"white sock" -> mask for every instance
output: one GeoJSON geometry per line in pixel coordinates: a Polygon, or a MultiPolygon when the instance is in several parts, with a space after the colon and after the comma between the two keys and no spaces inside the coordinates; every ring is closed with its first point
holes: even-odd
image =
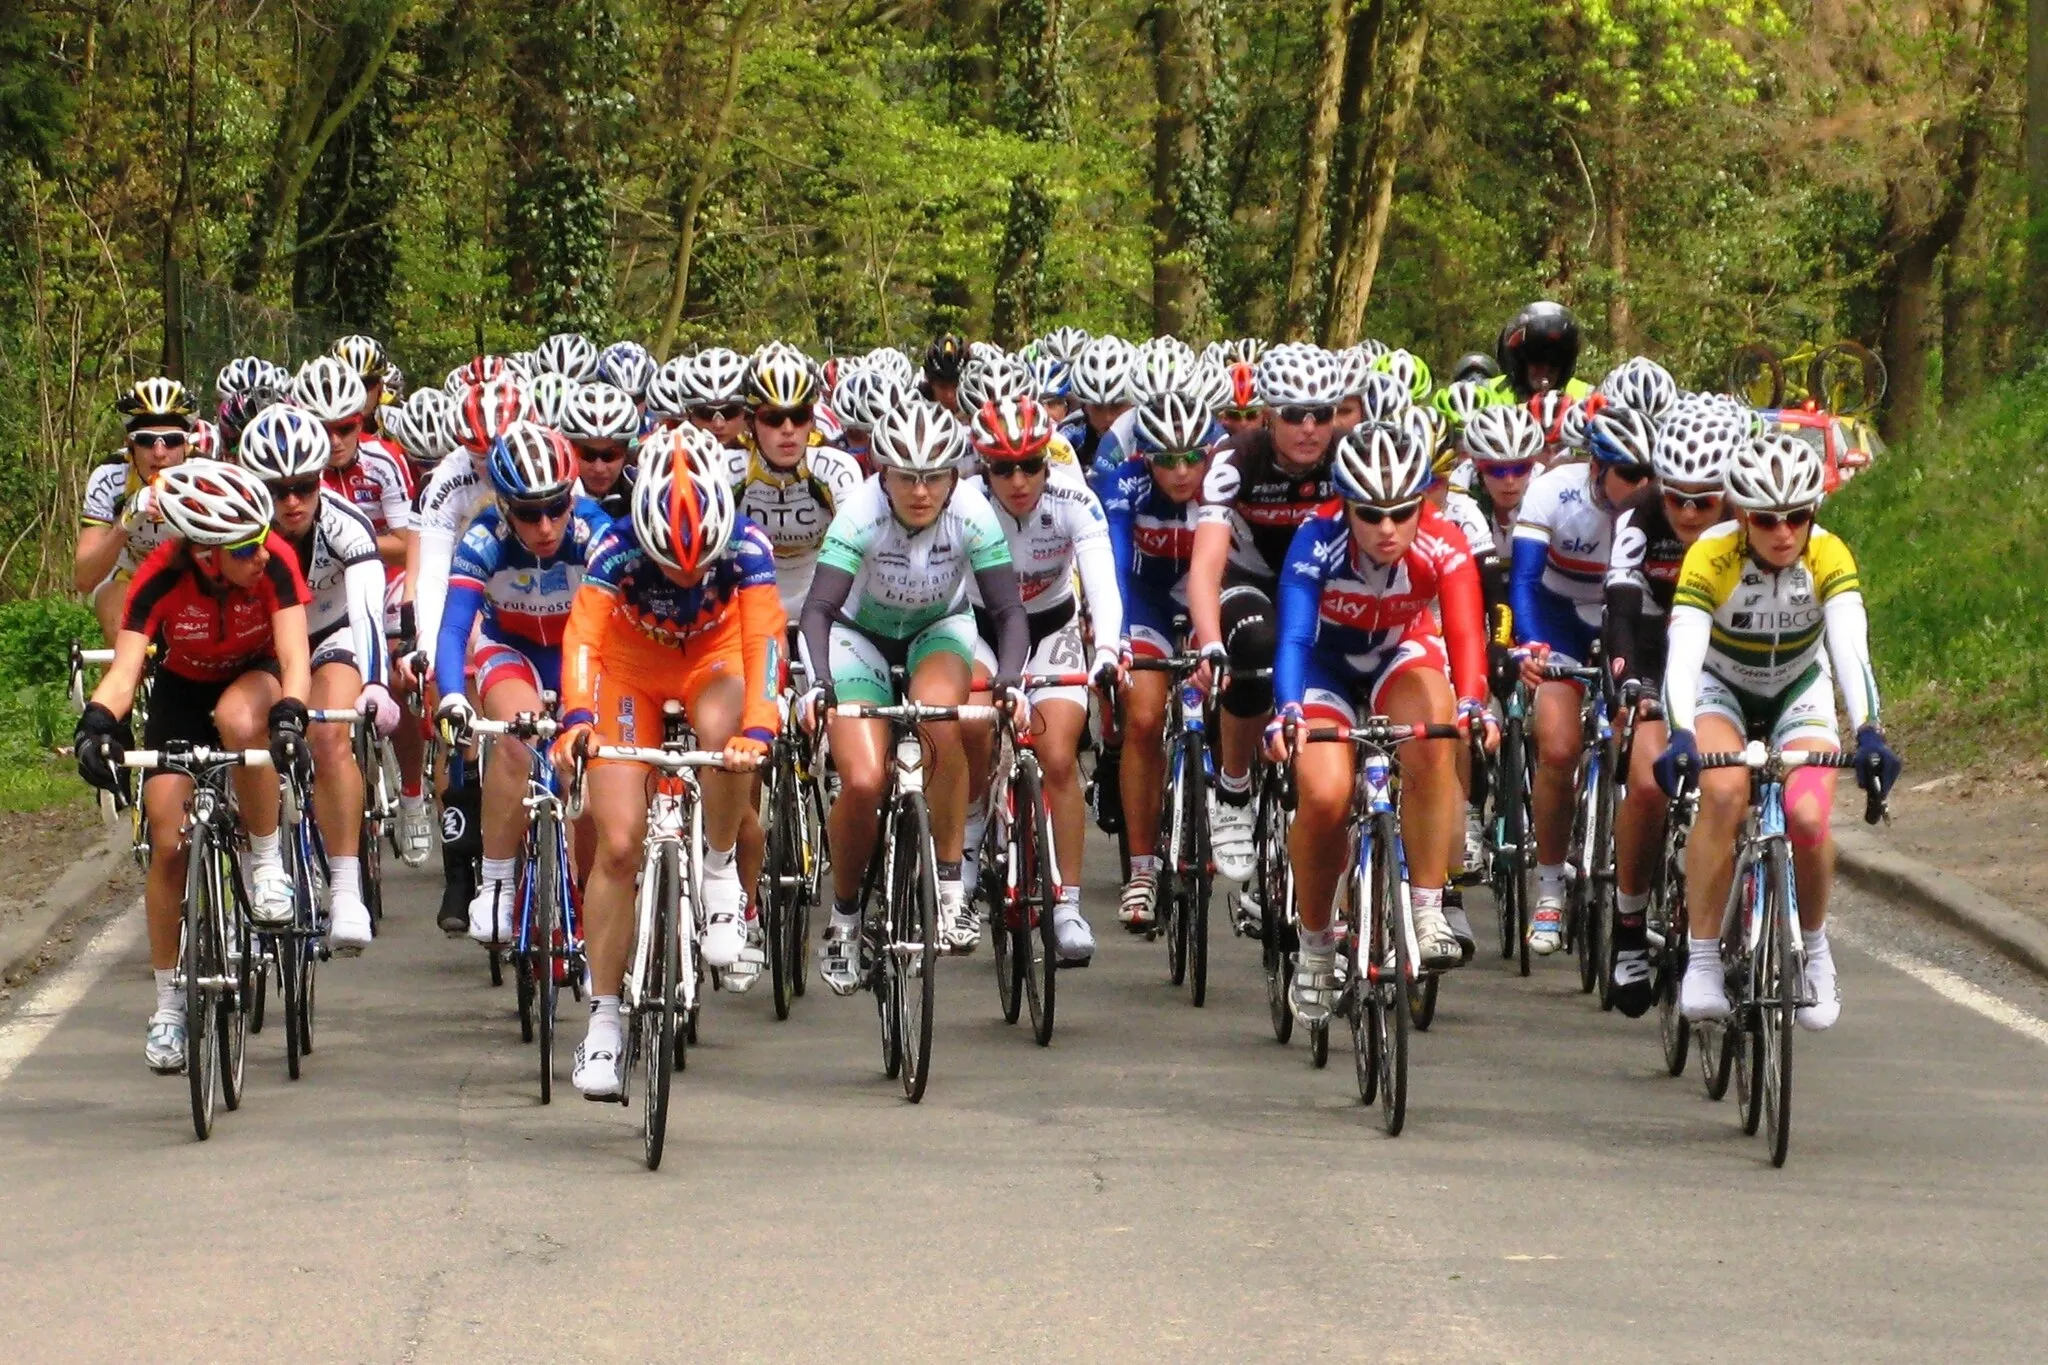
{"type": "Polygon", "coordinates": [[[157,1000],[157,1008],[159,1012],[183,1015],[186,1007],[184,991],[176,984],[177,970],[173,969],[153,969],[157,1000]]]}
{"type": "Polygon", "coordinates": [[[496,859],[487,857],[482,860],[482,877],[485,882],[507,883],[513,878],[516,862],[516,858],[506,858],[496,859]]]}
{"type": "Polygon", "coordinates": [[[843,912],[835,905],[831,913],[831,923],[833,927],[853,931],[857,934],[860,921],[859,912],[843,912]]]}
{"type": "Polygon", "coordinates": [[[1803,946],[1809,960],[1820,958],[1831,958],[1831,950],[1828,942],[1825,925],[1820,929],[1802,933],[1803,946]]]}
{"type": "Polygon", "coordinates": [[[1298,938],[1301,952],[1305,955],[1313,954],[1327,957],[1333,956],[1337,938],[1337,930],[1333,926],[1320,931],[1314,931],[1304,928],[1299,931],[1298,938]]]}
{"type": "Polygon", "coordinates": [[[707,875],[722,875],[733,868],[736,852],[736,845],[723,850],[706,847],[704,868],[707,875]]]}
{"type": "Polygon", "coordinates": [[[426,795],[422,792],[410,795],[401,793],[400,800],[401,807],[408,811],[415,812],[423,808],[426,804],[426,795]]]}
{"type": "Polygon", "coordinates": [[[1719,936],[1704,938],[1688,935],[1689,956],[1687,967],[1688,973],[1698,973],[1704,975],[1718,975],[1721,971],[1719,936]]]}
{"type": "Polygon", "coordinates": [[[1537,871],[1539,896],[1561,896],[1564,891],[1566,878],[1564,864],[1539,864],[1537,871]]]}
{"type": "Polygon", "coordinates": [[[1426,909],[1434,909],[1441,913],[1444,902],[1444,891],[1443,887],[1427,888],[1411,885],[1410,892],[1412,906],[1418,913],[1426,909]]]}
{"type": "Polygon", "coordinates": [[[266,835],[249,834],[249,844],[252,861],[274,864],[280,862],[279,832],[274,830],[266,835]]]}
{"type": "Polygon", "coordinates": [[[977,857],[985,834],[987,816],[978,810],[969,814],[964,826],[964,856],[970,858],[977,857]]]}
{"type": "Polygon", "coordinates": [[[586,1045],[602,1043],[609,1045],[604,1048],[592,1047],[588,1050],[609,1050],[616,1051],[622,1039],[619,995],[593,996],[591,1004],[590,1023],[586,1038],[586,1045]]]}
{"type": "Polygon", "coordinates": [[[1219,773],[1217,780],[1218,786],[1222,792],[1232,795],[1248,795],[1251,789],[1251,775],[1248,768],[1244,773],[1234,775],[1226,771],[1219,773]]]}
{"type": "Polygon", "coordinates": [[[1130,859],[1130,870],[1133,880],[1145,876],[1156,876],[1158,861],[1157,854],[1146,854],[1144,855],[1132,855],[1130,859]]]}
{"type": "Polygon", "coordinates": [[[330,900],[337,899],[345,894],[356,899],[361,899],[361,884],[360,861],[357,856],[335,856],[330,859],[330,900]]]}
{"type": "Polygon", "coordinates": [[[1058,903],[1062,906],[1070,906],[1078,911],[1081,897],[1081,886],[1077,885],[1062,885],[1058,892],[1058,903]]]}
{"type": "Polygon", "coordinates": [[[1622,893],[1617,890],[1616,899],[1618,914],[1623,917],[1641,916],[1645,913],[1649,898],[1649,892],[1637,894],[1622,893]]]}

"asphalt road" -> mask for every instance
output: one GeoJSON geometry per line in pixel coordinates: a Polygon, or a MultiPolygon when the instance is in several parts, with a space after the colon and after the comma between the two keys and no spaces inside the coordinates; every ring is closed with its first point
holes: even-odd
{"type": "Polygon", "coordinates": [[[1048,1050],[999,1021],[988,955],[943,964],[932,1088],[917,1108],[880,1074],[872,1003],[811,990],[788,1023],[774,1021],[765,985],[749,998],[713,997],[677,1096],[663,1169],[640,1166],[636,1111],[582,1103],[566,1085],[542,1108],[506,989],[489,988],[480,951],[435,932],[422,876],[394,883],[394,922],[368,955],[322,973],[318,1047],[301,1082],[287,1082],[276,1030],[252,1040],[248,1099],[203,1145],[192,1140],[183,1081],[149,1076],[139,1056],[149,991],[136,911],[109,906],[77,936],[90,946],[0,1013],[0,1313],[11,1361],[964,1360],[2038,1360],[2048,1322],[2048,1025],[2045,993],[1956,938],[1844,891],[1838,921],[1846,1010],[1832,1034],[1799,1038],[1793,1156],[1781,1171],[1696,1080],[1664,1076],[1653,1022],[1600,1014],[1558,962],[1522,981],[1486,955],[1447,983],[1436,1029],[1416,1043],[1409,1131],[1391,1140],[1356,1098],[1343,1036],[1326,1072],[1271,1040],[1254,946],[1223,937],[1205,1010],[1166,984],[1164,949],[1115,931],[1099,846],[1087,893],[1104,943],[1091,969],[1062,974],[1058,1034],[1048,1050]]]}

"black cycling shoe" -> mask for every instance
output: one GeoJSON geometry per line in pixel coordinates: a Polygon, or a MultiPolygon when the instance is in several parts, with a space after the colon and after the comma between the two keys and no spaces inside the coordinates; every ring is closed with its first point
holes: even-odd
{"type": "Polygon", "coordinates": [[[1609,997],[1615,1009],[1627,1018],[1639,1018],[1654,1004],[1654,970],[1642,917],[1617,918],[1615,926],[1615,956],[1609,997]]]}
{"type": "Polygon", "coordinates": [[[1121,749],[1104,749],[1098,757],[1089,789],[1089,797],[1097,827],[1106,834],[1115,835],[1123,831],[1123,815],[1120,791],[1120,765],[1121,749]]]}
{"type": "Polygon", "coordinates": [[[1447,885],[1444,892],[1444,911],[1447,922],[1458,944],[1461,956],[1458,966],[1469,964],[1476,953],[1477,942],[1464,906],[1462,889],[1454,885],[1447,885]]]}

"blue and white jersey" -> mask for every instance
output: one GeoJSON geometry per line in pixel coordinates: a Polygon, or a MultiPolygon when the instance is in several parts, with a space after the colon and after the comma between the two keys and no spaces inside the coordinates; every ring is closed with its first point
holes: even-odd
{"type": "Polygon", "coordinates": [[[435,677],[443,696],[462,691],[470,630],[481,616],[483,638],[514,647],[535,661],[557,658],[591,546],[612,523],[594,500],[578,497],[558,551],[544,561],[523,545],[509,519],[495,505],[487,508],[469,525],[456,549],[449,576],[448,596],[435,652],[435,677]]]}
{"type": "Polygon", "coordinates": [[[1192,554],[1199,495],[1175,504],[1154,484],[1149,464],[1140,458],[1125,459],[1103,482],[1103,504],[1121,592],[1126,603],[1141,599],[1156,607],[1187,607],[1186,582],[1192,554]]]}
{"type": "Polygon", "coordinates": [[[1559,647],[1560,642],[1532,633],[1544,615],[1537,601],[1543,594],[1569,605],[1583,624],[1598,628],[1604,597],[1604,586],[1618,511],[1595,497],[1593,466],[1575,463],[1549,469],[1532,481],[1523,500],[1513,537],[1510,590],[1517,641],[1536,639],[1559,647]]]}

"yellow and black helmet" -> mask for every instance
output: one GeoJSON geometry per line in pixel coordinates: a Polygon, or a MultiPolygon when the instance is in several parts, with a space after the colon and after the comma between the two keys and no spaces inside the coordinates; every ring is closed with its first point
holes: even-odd
{"type": "Polygon", "coordinates": [[[380,343],[369,335],[353,334],[336,339],[330,347],[330,354],[350,365],[367,384],[381,380],[389,360],[380,343]]]}
{"type": "Polygon", "coordinates": [[[796,408],[816,402],[819,388],[819,376],[808,357],[795,347],[779,341],[768,343],[755,353],[748,374],[747,394],[749,403],[757,407],[796,408]]]}
{"type": "Polygon", "coordinates": [[[174,426],[190,431],[196,410],[182,381],[166,376],[153,376],[138,381],[116,400],[116,409],[124,416],[126,429],[132,431],[145,427],[174,426]]]}

